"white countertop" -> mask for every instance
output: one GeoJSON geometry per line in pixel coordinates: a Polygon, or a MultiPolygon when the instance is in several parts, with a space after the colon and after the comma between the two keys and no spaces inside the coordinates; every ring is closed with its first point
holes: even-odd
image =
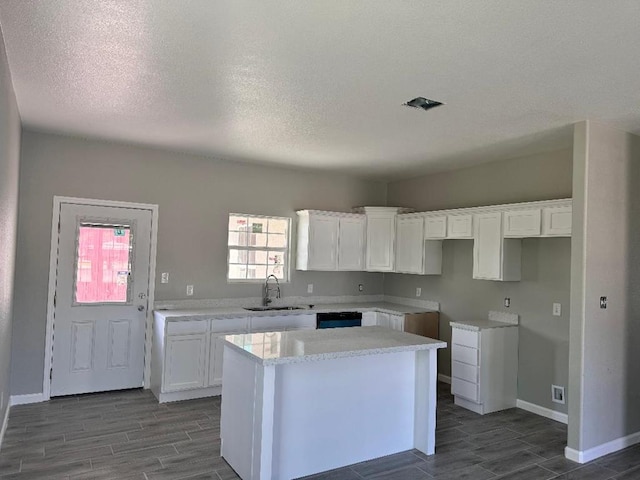
{"type": "Polygon", "coordinates": [[[366,327],[340,328],[313,330],[295,330],[291,331],[231,335],[225,336],[226,344],[263,365],[270,365],[307,362],[347,357],[399,352],[446,348],[447,344],[442,341],[376,326],[366,327]]]}
{"type": "Polygon", "coordinates": [[[190,320],[208,318],[214,319],[219,318],[258,316],[291,315],[299,315],[307,313],[360,311],[358,312],[373,311],[402,315],[406,314],[421,313],[435,311],[424,308],[386,302],[368,302],[364,303],[353,303],[319,304],[310,309],[308,305],[299,305],[302,309],[289,310],[250,311],[240,307],[222,307],[195,309],[155,310],[155,313],[160,315],[166,319],[177,320],[190,320]]]}
{"type": "Polygon", "coordinates": [[[466,330],[479,331],[487,329],[500,328],[512,327],[516,327],[519,325],[499,321],[487,320],[474,320],[470,321],[451,321],[450,324],[451,327],[458,328],[466,330]]]}

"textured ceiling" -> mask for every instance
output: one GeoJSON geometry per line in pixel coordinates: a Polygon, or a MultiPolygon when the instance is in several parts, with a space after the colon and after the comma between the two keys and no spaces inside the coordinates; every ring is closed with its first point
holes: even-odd
{"type": "Polygon", "coordinates": [[[22,121],[28,128],[156,146],[239,160],[354,172],[384,178],[395,178],[571,146],[571,123],[588,118],[608,122],[627,131],[640,132],[640,27],[640,1],[569,0],[565,1],[514,0],[492,1],[448,0],[433,1],[333,0],[214,1],[208,0],[0,0],[0,20],[22,121]],[[401,105],[419,95],[447,104],[426,112],[401,105]]]}

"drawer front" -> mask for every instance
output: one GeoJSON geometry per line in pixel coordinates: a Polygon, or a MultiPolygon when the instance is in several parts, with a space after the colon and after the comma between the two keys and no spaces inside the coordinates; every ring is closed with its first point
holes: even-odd
{"type": "Polygon", "coordinates": [[[479,367],[474,366],[463,363],[456,361],[452,361],[452,377],[463,380],[473,383],[477,384],[479,379],[479,367]]]}
{"type": "Polygon", "coordinates": [[[170,335],[197,334],[200,333],[206,333],[209,328],[209,320],[195,320],[191,321],[169,321],[167,325],[167,334],[170,335]]]}
{"type": "Polygon", "coordinates": [[[241,318],[219,318],[211,320],[211,332],[248,332],[248,318],[241,318]]]}
{"type": "Polygon", "coordinates": [[[452,386],[451,390],[453,395],[459,396],[474,402],[478,402],[478,385],[474,383],[469,382],[456,378],[452,378],[452,386]]]}
{"type": "Polygon", "coordinates": [[[453,344],[451,357],[452,361],[456,361],[471,365],[477,366],[479,364],[478,359],[479,357],[477,349],[463,346],[455,344],[453,344]]]}
{"type": "Polygon", "coordinates": [[[452,343],[465,346],[474,348],[478,348],[479,344],[479,332],[475,331],[465,330],[457,328],[452,328],[452,343]]]}

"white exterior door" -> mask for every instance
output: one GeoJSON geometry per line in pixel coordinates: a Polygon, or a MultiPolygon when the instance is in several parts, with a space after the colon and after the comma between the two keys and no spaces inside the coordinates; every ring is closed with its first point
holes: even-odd
{"type": "Polygon", "coordinates": [[[121,207],[93,206],[62,202],[60,206],[54,316],[54,333],[51,378],[51,396],[55,396],[141,387],[143,383],[145,336],[151,243],[152,210],[121,207]]]}

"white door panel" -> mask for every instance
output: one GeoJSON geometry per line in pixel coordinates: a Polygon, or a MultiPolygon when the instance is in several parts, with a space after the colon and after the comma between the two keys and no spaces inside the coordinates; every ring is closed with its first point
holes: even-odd
{"type": "Polygon", "coordinates": [[[51,379],[51,396],[141,387],[143,380],[145,327],[149,278],[152,214],[151,210],[120,207],[93,206],[62,202],[60,208],[54,316],[54,336],[51,379]]]}

